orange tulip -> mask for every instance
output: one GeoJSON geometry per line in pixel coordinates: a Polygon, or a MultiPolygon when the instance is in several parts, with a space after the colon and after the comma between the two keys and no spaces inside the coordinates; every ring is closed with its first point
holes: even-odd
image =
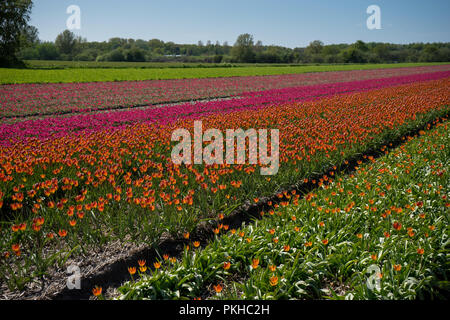
{"type": "Polygon", "coordinates": [[[271,286],[276,286],[278,283],[278,277],[276,276],[272,276],[269,280],[271,286]]]}
{"type": "Polygon", "coordinates": [[[96,286],[92,291],[94,296],[96,296],[96,297],[101,295],[102,293],[102,287],[100,287],[96,286]]]}
{"type": "Polygon", "coordinates": [[[140,267],[145,266],[146,262],[146,260],[138,260],[138,264],[140,267]]]}
{"type": "Polygon", "coordinates": [[[215,285],[213,285],[213,287],[216,293],[220,293],[223,289],[223,287],[219,284],[215,285]]]}
{"type": "Polygon", "coordinates": [[[58,232],[59,236],[61,237],[65,237],[67,235],[67,231],[63,229],[60,229],[58,232]]]}

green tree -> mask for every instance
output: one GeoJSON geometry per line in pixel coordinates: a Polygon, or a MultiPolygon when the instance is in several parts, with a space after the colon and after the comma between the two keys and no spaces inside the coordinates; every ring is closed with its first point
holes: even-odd
{"type": "Polygon", "coordinates": [[[349,63],[364,63],[368,61],[363,53],[363,52],[353,47],[351,47],[344,51],[343,52],[343,56],[344,62],[349,63]]]}
{"type": "Polygon", "coordinates": [[[27,28],[32,6],[32,0],[0,0],[0,66],[12,66],[21,64],[17,57],[18,52],[20,48],[23,31],[27,28]]]}
{"type": "Polygon", "coordinates": [[[353,45],[354,47],[355,48],[363,52],[367,52],[369,49],[366,44],[361,40],[356,41],[353,45]]]}
{"type": "Polygon", "coordinates": [[[324,46],[322,50],[322,54],[325,56],[330,55],[335,55],[339,54],[339,48],[335,45],[326,45],[328,46],[324,46]]]}
{"type": "Polygon", "coordinates": [[[307,48],[306,46],[305,53],[307,61],[308,62],[319,63],[323,63],[324,61],[322,52],[324,47],[323,42],[318,40],[316,40],[311,42],[310,43],[307,48]]]}
{"type": "Polygon", "coordinates": [[[319,54],[322,52],[323,46],[323,42],[318,40],[317,40],[310,42],[309,46],[306,48],[306,52],[313,55],[315,54],[319,54]]]}
{"type": "Polygon", "coordinates": [[[29,47],[37,45],[39,42],[38,31],[36,27],[27,25],[23,29],[21,33],[20,40],[21,44],[20,45],[21,48],[29,47]]]}
{"type": "Polygon", "coordinates": [[[125,61],[125,57],[122,49],[118,48],[109,53],[106,58],[107,61],[125,61]]]}
{"type": "Polygon", "coordinates": [[[255,59],[254,44],[253,36],[247,33],[246,33],[238,36],[238,37],[232,49],[231,54],[234,60],[241,62],[254,62],[255,59]]]}
{"type": "Polygon", "coordinates": [[[114,50],[121,47],[125,46],[125,45],[127,42],[127,40],[122,38],[114,37],[115,38],[110,38],[108,42],[109,48],[109,50],[114,50]]]}
{"type": "Polygon", "coordinates": [[[58,49],[60,53],[70,56],[74,54],[75,47],[77,42],[76,39],[77,39],[74,33],[68,30],[66,30],[62,32],[62,33],[58,35],[55,41],[55,44],[58,49]]]}
{"type": "Polygon", "coordinates": [[[425,47],[420,56],[420,61],[425,62],[432,62],[439,61],[438,47],[434,44],[426,44],[425,47]]]}
{"type": "Polygon", "coordinates": [[[391,57],[389,52],[389,48],[383,43],[379,43],[373,48],[373,52],[376,54],[380,61],[390,61],[391,57]]]}
{"type": "Polygon", "coordinates": [[[126,51],[124,55],[125,60],[131,62],[144,62],[145,60],[145,54],[143,51],[136,47],[132,47],[131,49],[126,51]]]}
{"type": "Polygon", "coordinates": [[[38,53],[39,55],[39,59],[44,60],[56,60],[59,58],[59,54],[57,49],[55,45],[51,42],[45,42],[38,45],[37,46],[38,53]]]}

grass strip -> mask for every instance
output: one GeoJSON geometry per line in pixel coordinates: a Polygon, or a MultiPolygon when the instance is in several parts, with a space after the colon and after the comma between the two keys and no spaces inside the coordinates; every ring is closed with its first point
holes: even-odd
{"type": "Polygon", "coordinates": [[[253,66],[237,67],[185,68],[79,68],[57,69],[24,69],[0,68],[0,84],[39,83],[61,83],[84,82],[125,81],[176,79],[211,78],[245,76],[252,76],[275,75],[305,73],[316,72],[339,71],[381,69],[424,66],[443,65],[447,63],[399,63],[395,64],[367,64],[333,65],[295,66],[273,66],[257,67],[253,66]]]}

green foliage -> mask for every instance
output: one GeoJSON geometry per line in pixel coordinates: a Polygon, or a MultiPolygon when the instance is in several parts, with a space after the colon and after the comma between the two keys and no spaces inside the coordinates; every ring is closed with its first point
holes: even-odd
{"type": "Polygon", "coordinates": [[[97,52],[96,51],[91,49],[87,49],[78,54],[74,57],[74,61],[92,61],[96,60],[97,56],[97,52]]]}
{"type": "Polygon", "coordinates": [[[17,53],[21,45],[24,41],[24,34],[33,34],[33,30],[30,29],[27,24],[30,18],[30,14],[32,6],[32,0],[2,0],[0,3],[0,66],[5,66],[20,65],[20,62],[17,58],[17,53]]]}
{"type": "MultiPolygon", "coordinates": [[[[265,45],[260,41],[255,42],[253,36],[247,33],[239,35],[233,47],[229,46],[227,42],[220,44],[217,40],[214,44],[210,39],[204,44],[201,40],[196,44],[177,44],[171,41],[167,42],[157,39],[146,40],[140,39],[128,39],[115,37],[103,42],[88,42],[84,39],[78,38],[70,31],[66,30],[58,36],[55,42],[58,48],[58,58],[62,59],[79,61],[146,62],[219,63],[299,63],[303,64],[312,63],[316,64],[325,63],[333,64],[344,63],[390,63],[413,62],[441,62],[450,61],[450,43],[443,43],[398,45],[385,43],[365,43],[359,40],[352,44],[337,44],[325,45],[319,40],[312,41],[306,48],[289,48],[273,45],[265,45]]],[[[20,56],[30,59],[43,59],[34,51],[29,49],[27,45],[23,45],[20,56]]],[[[27,34],[23,34],[22,39],[32,39],[36,36],[31,28],[27,34]]],[[[31,45],[33,49],[40,44],[36,41],[23,41],[31,45]]]]}
{"type": "Polygon", "coordinates": [[[355,47],[352,47],[342,52],[342,56],[345,63],[363,63],[367,62],[367,60],[363,52],[355,47]]]}
{"type": "Polygon", "coordinates": [[[135,46],[125,52],[125,60],[129,62],[144,62],[145,60],[145,55],[144,51],[135,46]]]}
{"type": "Polygon", "coordinates": [[[59,59],[60,55],[56,46],[56,45],[51,42],[45,42],[40,44],[39,44],[36,49],[37,49],[38,55],[40,59],[47,60],[54,60],[59,59]]]}
{"type": "Polygon", "coordinates": [[[118,48],[108,54],[105,58],[106,61],[125,61],[125,57],[123,53],[122,49],[118,48]]]}
{"type": "Polygon", "coordinates": [[[65,31],[58,35],[55,41],[55,44],[58,49],[60,53],[64,54],[69,55],[73,54],[76,44],[76,37],[74,33],[68,30],[65,30],[65,31]]]}
{"type": "Polygon", "coordinates": [[[31,47],[35,45],[39,44],[38,31],[36,27],[27,25],[28,26],[25,26],[21,32],[20,39],[20,47],[23,48],[31,47]]]}
{"type": "Polygon", "coordinates": [[[306,51],[310,54],[314,55],[321,54],[321,53],[323,49],[323,42],[318,40],[314,40],[316,41],[311,42],[307,48],[306,47],[306,51]]]}
{"type": "Polygon", "coordinates": [[[246,33],[238,36],[236,41],[231,52],[233,59],[238,62],[255,62],[254,41],[252,35],[246,33]]]}

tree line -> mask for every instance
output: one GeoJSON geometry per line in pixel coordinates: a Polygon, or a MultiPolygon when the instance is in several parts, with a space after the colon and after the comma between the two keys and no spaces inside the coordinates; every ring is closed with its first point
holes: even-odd
{"type": "Polygon", "coordinates": [[[170,61],[191,62],[212,62],[216,63],[227,62],[258,63],[384,63],[407,62],[450,62],[450,43],[426,43],[400,44],[365,42],[359,40],[352,44],[336,44],[326,45],[318,40],[313,41],[306,47],[290,48],[272,45],[263,45],[261,41],[254,41],[253,36],[249,34],[240,34],[232,46],[226,42],[222,43],[209,41],[204,44],[201,40],[196,44],[178,44],[157,39],[146,40],[136,39],[113,38],[103,42],[89,42],[85,39],[76,36],[70,30],[66,30],[58,35],[54,42],[42,42],[37,39],[31,45],[21,48],[17,57],[26,60],[64,60],[87,61],[118,61],[141,62],[147,61],[160,62],[170,61]]]}

